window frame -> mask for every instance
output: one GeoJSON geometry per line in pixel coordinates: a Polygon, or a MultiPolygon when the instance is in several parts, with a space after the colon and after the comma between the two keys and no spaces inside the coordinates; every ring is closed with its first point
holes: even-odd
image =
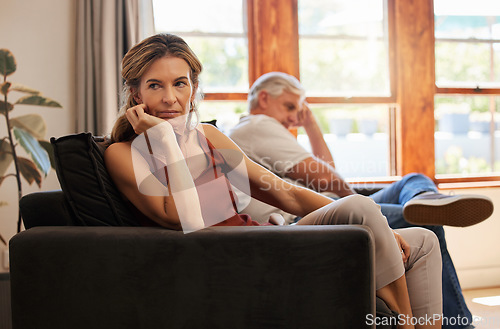
{"type": "MultiPolygon", "coordinates": [[[[391,97],[307,97],[308,103],[359,104],[387,104],[390,108],[390,163],[392,167],[389,177],[380,177],[376,182],[390,182],[401,176],[413,172],[417,172],[427,175],[443,188],[450,187],[456,188],[469,187],[500,186],[500,176],[441,176],[436,179],[435,170],[434,129],[434,96],[439,95],[459,94],[466,95],[500,95],[500,89],[490,88],[457,88],[437,87],[435,79],[435,49],[434,14],[433,0],[409,1],[387,0],[391,97]]],[[[258,0],[246,0],[248,30],[249,70],[249,86],[260,76],[270,71],[281,71],[295,76],[300,79],[299,64],[298,0],[282,0],[278,1],[258,0]]],[[[206,93],[203,98],[208,101],[245,101],[248,93],[206,93]]],[[[357,183],[369,183],[362,181],[351,181],[357,183]]]]}
{"type": "MultiPolygon", "coordinates": [[[[466,177],[456,174],[448,174],[446,175],[437,175],[436,180],[440,185],[440,186],[452,188],[481,187],[500,186],[500,175],[483,175],[475,174],[464,176],[466,177]]],[[[435,96],[491,96],[495,97],[500,96],[500,88],[484,87],[480,87],[480,83],[477,87],[466,87],[438,86],[437,81],[436,80],[435,89],[435,96]]],[[[435,42],[441,40],[441,41],[464,42],[478,42],[491,44],[495,43],[499,44],[500,40],[495,39],[463,38],[450,39],[448,38],[440,38],[435,40],[433,47],[435,47],[435,42]]],[[[433,4],[433,0],[426,0],[429,1],[433,4]]]]}

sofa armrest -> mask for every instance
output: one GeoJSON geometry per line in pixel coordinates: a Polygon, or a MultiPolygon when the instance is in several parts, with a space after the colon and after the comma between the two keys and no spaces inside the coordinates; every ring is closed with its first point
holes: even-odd
{"type": "Polygon", "coordinates": [[[356,192],[357,193],[365,196],[369,196],[390,185],[391,184],[379,183],[360,184],[362,183],[358,184],[352,184],[353,188],[356,192]]]}
{"type": "Polygon", "coordinates": [[[13,328],[63,329],[114,328],[367,328],[366,316],[375,312],[373,245],[371,232],[364,226],[265,226],[261,227],[214,227],[188,234],[159,228],[105,227],[36,227],[18,234],[10,240],[10,258],[13,328]]]}

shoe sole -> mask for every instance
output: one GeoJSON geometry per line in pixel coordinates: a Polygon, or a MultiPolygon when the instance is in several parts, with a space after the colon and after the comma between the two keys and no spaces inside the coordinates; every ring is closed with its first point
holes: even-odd
{"type": "Polygon", "coordinates": [[[490,217],[493,211],[493,204],[490,199],[472,198],[458,198],[451,201],[447,200],[440,204],[438,200],[435,200],[434,204],[426,204],[426,200],[413,200],[406,204],[403,210],[403,215],[406,221],[413,224],[424,225],[443,225],[461,227],[467,227],[481,222],[490,217]]]}

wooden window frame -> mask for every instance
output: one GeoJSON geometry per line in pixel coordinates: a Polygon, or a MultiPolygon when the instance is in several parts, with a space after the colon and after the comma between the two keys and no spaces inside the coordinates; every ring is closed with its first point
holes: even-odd
{"type": "MultiPolygon", "coordinates": [[[[396,0],[388,0],[387,7],[389,26],[389,49],[391,92],[391,97],[309,97],[307,102],[316,103],[388,104],[392,107],[390,136],[391,162],[391,175],[400,176],[414,172],[425,174],[443,187],[450,186],[460,187],[465,183],[474,183],[474,186],[496,186],[499,176],[445,177],[435,179],[434,122],[434,96],[444,94],[500,95],[500,89],[437,88],[435,80],[435,57],[434,12],[433,0],[406,1],[396,0]]],[[[249,86],[261,75],[271,71],[281,71],[295,76],[300,79],[299,61],[298,0],[246,0],[248,25],[249,73],[249,86]]],[[[207,93],[204,99],[214,101],[246,101],[247,93],[207,93]]],[[[380,182],[394,181],[389,177],[381,177],[380,182]]]]}
{"type": "MultiPolygon", "coordinates": [[[[468,175],[465,177],[455,174],[456,175],[451,174],[449,175],[439,175],[436,181],[440,187],[451,188],[483,187],[500,186],[500,176],[496,175],[468,175]]],[[[435,96],[448,96],[452,95],[457,96],[457,95],[466,96],[500,96],[500,88],[480,87],[480,83],[476,88],[438,86],[436,82],[435,87],[435,96]]],[[[498,43],[500,40],[462,39],[464,40],[456,39],[443,39],[443,41],[464,42],[475,42],[498,43]]],[[[427,0],[431,2],[433,0],[427,0]]],[[[435,42],[433,46],[435,47],[435,42]]]]}

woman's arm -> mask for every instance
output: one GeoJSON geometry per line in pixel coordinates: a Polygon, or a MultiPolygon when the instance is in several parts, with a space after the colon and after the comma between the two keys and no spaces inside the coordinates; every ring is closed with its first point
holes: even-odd
{"type": "Polygon", "coordinates": [[[105,153],[106,165],[113,179],[122,193],[146,216],[163,226],[176,229],[181,229],[186,233],[204,228],[204,223],[197,191],[190,172],[178,144],[172,125],[168,122],[145,113],[143,104],[127,110],[127,118],[139,135],[132,143],[120,143],[111,145],[105,153]]]}
{"type": "Polygon", "coordinates": [[[104,157],[105,163],[108,171],[119,191],[144,215],[160,225],[167,228],[178,230],[182,229],[173,198],[167,188],[149,172],[149,166],[145,160],[140,161],[136,161],[136,166],[134,171],[131,143],[116,143],[109,146],[105,152],[104,157]],[[141,172],[143,177],[136,177],[136,171],[141,172]],[[143,182],[139,187],[138,180],[143,182]],[[140,186],[143,192],[139,191],[140,186]]]}
{"type": "MultiPolygon", "coordinates": [[[[209,125],[203,125],[206,136],[216,148],[224,155],[224,150],[235,151],[241,154],[246,167],[246,172],[250,184],[251,196],[261,201],[298,216],[303,216],[323,206],[332,202],[332,200],[306,188],[301,187],[288,183],[258,164],[249,159],[233,141],[214,127],[209,125]]],[[[229,160],[229,165],[234,166],[229,160]]]]}
{"type": "MultiPolygon", "coordinates": [[[[169,121],[163,121],[151,127],[134,139],[131,146],[135,173],[136,177],[142,175],[141,171],[137,172],[135,164],[136,158],[139,160],[145,159],[148,161],[150,170],[168,189],[169,195],[171,195],[177,211],[177,219],[181,222],[184,233],[188,233],[194,231],[204,228],[204,224],[199,197],[192,175],[185,160],[184,156],[180,149],[174,129],[169,121]]],[[[192,141],[182,145],[186,148],[190,148],[195,149],[198,145],[192,141]]],[[[137,186],[141,186],[144,182],[140,181],[137,186]]],[[[143,192],[140,187],[140,192],[143,192]]]]}

